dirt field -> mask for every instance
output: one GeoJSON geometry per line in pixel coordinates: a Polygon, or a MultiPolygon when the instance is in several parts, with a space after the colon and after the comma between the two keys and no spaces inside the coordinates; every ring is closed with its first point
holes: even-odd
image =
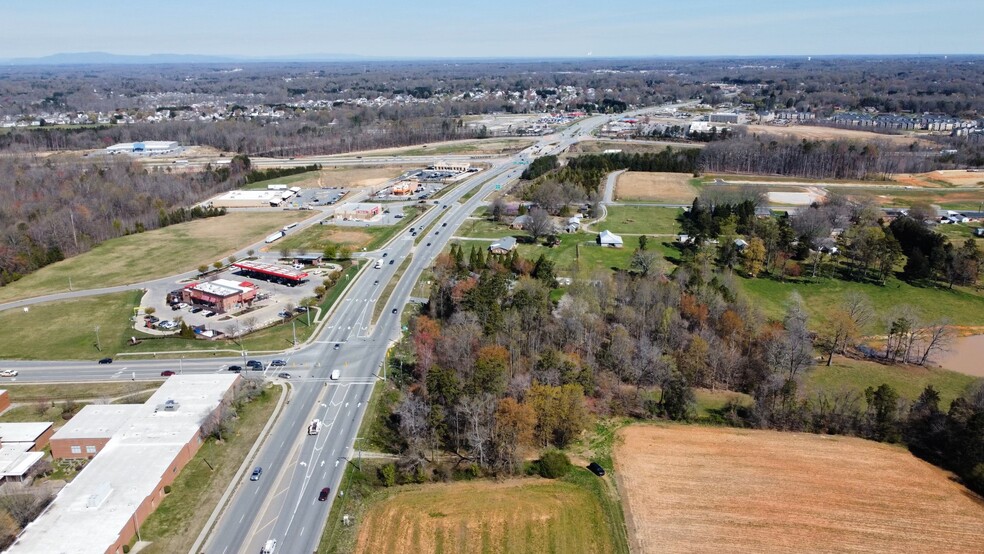
{"type": "Polygon", "coordinates": [[[895,180],[906,185],[914,186],[927,187],[954,186],[959,187],[977,187],[984,186],[984,172],[974,172],[963,170],[940,170],[927,173],[919,174],[900,174],[894,177],[895,180]]]}
{"type": "Polygon", "coordinates": [[[676,173],[665,173],[635,172],[629,171],[620,175],[616,184],[615,193],[616,200],[635,200],[677,203],[690,203],[698,194],[697,189],[690,184],[691,175],[676,173]]]}
{"type": "Polygon", "coordinates": [[[923,142],[919,138],[911,135],[890,135],[852,129],[844,129],[827,127],[794,125],[790,126],[755,125],[746,125],[748,134],[772,135],[784,138],[816,140],[857,140],[864,141],[885,142],[903,145],[909,145],[915,141],[923,142]]]}
{"type": "Polygon", "coordinates": [[[569,154],[582,154],[601,153],[607,150],[620,150],[624,153],[650,153],[663,151],[668,146],[675,149],[692,148],[703,148],[704,143],[690,143],[655,141],[650,142],[641,140],[633,141],[616,141],[594,140],[586,140],[573,144],[568,151],[569,154]]]}
{"type": "Polygon", "coordinates": [[[614,456],[632,544],[635,552],[981,552],[984,541],[984,503],[950,480],[947,474],[899,448],[854,438],[691,426],[637,426],[624,428],[614,456]]]}
{"type": "Polygon", "coordinates": [[[470,553],[554,552],[567,554],[612,552],[613,548],[599,503],[587,490],[567,482],[523,479],[497,483],[481,482],[430,485],[406,489],[374,505],[360,523],[355,552],[470,553]]]}
{"type": "Polygon", "coordinates": [[[397,177],[406,171],[418,166],[388,166],[386,167],[342,167],[335,169],[324,169],[311,179],[297,184],[297,186],[313,188],[328,187],[362,188],[375,186],[397,177]]]}

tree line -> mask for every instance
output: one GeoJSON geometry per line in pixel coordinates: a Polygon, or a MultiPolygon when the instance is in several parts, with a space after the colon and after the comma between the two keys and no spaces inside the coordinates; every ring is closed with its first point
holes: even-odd
{"type": "MultiPolygon", "coordinates": [[[[404,475],[445,475],[454,468],[471,467],[476,471],[501,475],[519,472],[528,453],[569,444],[585,427],[589,414],[690,420],[696,416],[695,388],[723,389],[749,394],[751,405],[734,402],[711,415],[718,421],[732,425],[855,435],[882,441],[908,441],[922,408],[904,401],[887,385],[866,390],[803,390],[803,378],[816,362],[816,354],[850,353],[862,330],[875,323],[869,300],[853,295],[834,311],[841,324],[824,325],[821,333],[812,332],[802,299],[791,296],[781,321],[769,321],[739,293],[733,275],[718,270],[714,258],[691,252],[669,274],[666,263],[617,273],[574,267],[576,278],[559,301],[550,300],[555,278],[550,260],[526,260],[514,254],[499,256],[457,246],[436,261],[430,295],[422,313],[411,321],[409,337],[400,350],[399,395],[390,418],[391,448],[400,453],[404,475]]],[[[973,475],[984,470],[984,453],[978,448],[984,435],[984,394],[976,388],[954,402],[946,444],[932,442],[942,458],[959,451],[962,458],[955,466],[970,487],[984,487],[973,475]]],[[[904,333],[910,355],[882,357],[884,364],[916,361],[944,348],[950,330],[947,325],[927,325],[914,319],[904,333]]],[[[887,336],[904,313],[885,322],[887,336]]]]}
{"type": "Polygon", "coordinates": [[[15,158],[0,158],[0,231],[0,285],[9,283],[39,268],[86,251],[105,240],[195,219],[223,215],[225,210],[187,206],[199,202],[216,193],[241,186],[246,167],[238,160],[225,167],[193,173],[148,170],[139,164],[120,159],[102,160],[97,163],[82,161],[37,162],[15,158]]]}

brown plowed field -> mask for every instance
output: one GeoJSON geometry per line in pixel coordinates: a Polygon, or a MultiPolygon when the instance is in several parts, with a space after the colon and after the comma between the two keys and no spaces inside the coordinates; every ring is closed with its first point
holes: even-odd
{"type": "Polygon", "coordinates": [[[947,473],[914,457],[900,448],[854,438],[720,428],[666,425],[662,426],[633,426],[623,429],[614,455],[634,552],[874,552],[979,553],[984,551],[984,502],[950,479],[947,473]]]}

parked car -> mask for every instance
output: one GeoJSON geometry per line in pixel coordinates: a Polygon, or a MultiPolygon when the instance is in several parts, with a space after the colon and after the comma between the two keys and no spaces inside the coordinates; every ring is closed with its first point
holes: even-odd
{"type": "Polygon", "coordinates": [[[591,472],[598,476],[604,476],[606,472],[602,466],[595,462],[591,462],[587,467],[591,472]]]}
{"type": "Polygon", "coordinates": [[[293,310],[297,313],[303,313],[307,312],[309,308],[305,306],[298,306],[293,310]]]}
{"type": "Polygon", "coordinates": [[[172,376],[176,374],[174,371],[170,370],[164,370],[166,371],[162,371],[160,375],[164,377],[167,377],[172,376]]]}
{"type": "Polygon", "coordinates": [[[377,281],[376,279],[373,284],[376,285],[380,284],[379,283],[378,279],[377,281]]]}
{"type": "Polygon", "coordinates": [[[230,365],[226,370],[238,373],[242,371],[242,367],[237,365],[230,365]]]}
{"type": "Polygon", "coordinates": [[[0,371],[0,377],[15,377],[18,375],[18,371],[10,369],[8,369],[0,371]]]}
{"type": "Polygon", "coordinates": [[[282,311],[278,313],[278,317],[283,318],[281,319],[286,319],[290,318],[292,314],[286,311],[282,311]]]}
{"type": "Polygon", "coordinates": [[[111,357],[108,357],[98,360],[99,365],[100,364],[110,364],[114,361],[111,357]]]}
{"type": "Polygon", "coordinates": [[[282,367],[287,365],[287,361],[280,359],[276,359],[271,362],[271,366],[276,367],[282,367]]]}
{"type": "Polygon", "coordinates": [[[246,362],[246,367],[251,370],[263,370],[263,363],[257,360],[250,360],[246,362]]]}
{"type": "Polygon", "coordinates": [[[203,311],[204,309],[201,307],[194,307],[190,309],[191,314],[192,313],[199,313],[203,311]]]}
{"type": "Polygon", "coordinates": [[[217,314],[213,311],[209,310],[206,310],[202,313],[204,313],[205,317],[211,317],[217,314]]]}
{"type": "Polygon", "coordinates": [[[320,492],[318,496],[318,500],[321,501],[326,501],[328,498],[330,494],[330,487],[324,487],[320,492]]]}
{"type": "Polygon", "coordinates": [[[257,465],[252,472],[250,479],[252,481],[258,481],[262,472],[262,467],[258,466],[257,465]]]}
{"type": "Polygon", "coordinates": [[[287,372],[282,372],[278,374],[278,378],[289,379],[291,378],[291,374],[287,372]]]}

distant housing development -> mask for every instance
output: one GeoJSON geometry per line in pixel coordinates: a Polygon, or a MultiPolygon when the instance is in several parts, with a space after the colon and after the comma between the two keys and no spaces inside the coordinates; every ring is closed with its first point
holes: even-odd
{"type": "Polygon", "coordinates": [[[203,443],[202,428],[219,406],[231,401],[240,377],[236,375],[215,374],[211,375],[180,375],[171,377],[143,405],[120,407],[119,411],[107,406],[86,406],[70,422],[52,437],[54,453],[75,457],[75,451],[91,450],[92,459],[73,481],[63,488],[47,510],[27,527],[7,552],[14,554],[26,553],[70,554],[121,554],[140,526],[164,499],[164,487],[172,483],[203,443]]]}

